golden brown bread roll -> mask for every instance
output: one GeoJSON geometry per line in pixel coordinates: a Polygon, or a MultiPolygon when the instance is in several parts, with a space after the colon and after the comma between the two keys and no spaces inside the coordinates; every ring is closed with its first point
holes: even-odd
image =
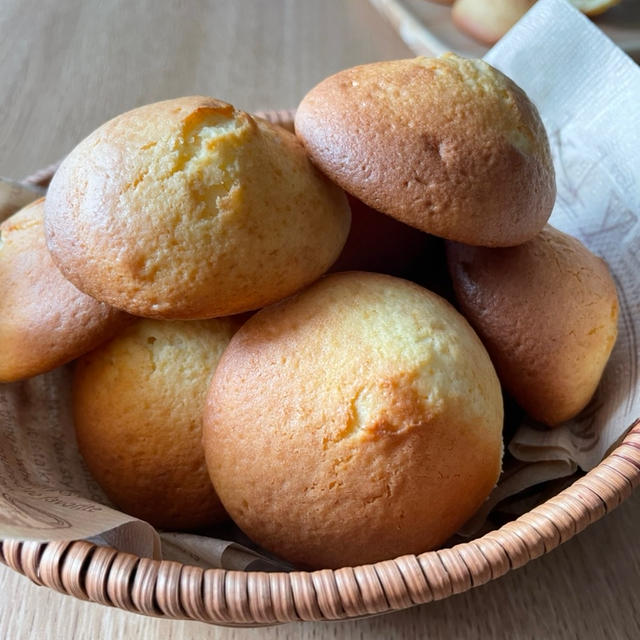
{"type": "Polygon", "coordinates": [[[438,296],[410,282],[379,274],[353,272],[328,275],[301,293],[257,313],[234,335],[214,375],[205,410],[203,437],[208,469],[220,498],[233,520],[258,544],[292,562],[311,567],[333,567],[372,562],[407,553],[417,553],[441,544],[479,507],[497,481],[501,465],[503,407],[500,386],[486,351],[463,317],[438,296]]]}
{"type": "Polygon", "coordinates": [[[619,4],[621,0],[570,0],[571,3],[578,9],[586,15],[590,17],[594,17],[599,15],[615,5],[619,4]]]}
{"type": "Polygon", "coordinates": [[[53,178],[46,203],[45,222],[48,245],[61,271],[79,288],[101,300],[140,316],[189,319],[221,316],[254,309],[284,297],[319,277],[336,259],[348,234],[350,215],[344,193],[313,169],[295,135],[214,99],[195,96],[151,104],[120,115],[96,130],[70,153],[53,178]]]}
{"type": "Polygon", "coordinates": [[[517,248],[488,249],[449,243],[448,261],[456,295],[462,311],[483,340],[505,387],[532,417],[550,426],[554,426],[574,416],[591,400],[617,337],[618,300],[615,285],[603,260],[593,254],[574,238],[548,226],[538,236],[517,248]]]}
{"type": "Polygon", "coordinates": [[[46,247],[43,225],[43,198],[19,211],[0,224],[0,382],[9,382],[38,375],[76,358],[112,336],[130,320],[129,316],[84,294],[65,279],[54,264],[46,247]]]}
{"type": "Polygon", "coordinates": [[[536,0],[456,0],[452,9],[452,18],[457,27],[469,35],[486,44],[494,44],[532,7],[536,0]]]}
{"type": "Polygon", "coordinates": [[[186,530],[204,527],[227,517],[208,478],[201,441],[202,410],[211,375],[238,324],[232,319],[215,319],[207,321],[180,322],[141,320],[101,347],[78,361],[73,382],[73,413],[79,449],[93,475],[112,502],[124,511],[163,529],[186,530]]]}
{"type": "Polygon", "coordinates": [[[330,270],[331,272],[356,270],[369,271],[409,278],[413,267],[421,262],[420,257],[430,250],[433,244],[434,238],[416,229],[402,223],[369,207],[350,195],[349,200],[352,217],[351,228],[342,252],[330,270]]]}
{"type": "Polygon", "coordinates": [[[506,246],[522,243],[540,231],[550,215],[555,196],[555,180],[547,136],[537,111],[520,87],[484,62],[447,54],[436,59],[422,58],[369,64],[342,71],[321,82],[307,94],[299,106],[295,120],[296,134],[301,138],[313,162],[344,189],[373,208],[434,235],[475,245],[506,246]]]}

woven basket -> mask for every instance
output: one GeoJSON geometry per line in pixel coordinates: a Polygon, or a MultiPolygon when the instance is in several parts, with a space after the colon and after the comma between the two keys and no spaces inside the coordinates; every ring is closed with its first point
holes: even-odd
{"type": "MultiPolygon", "coordinates": [[[[167,561],[155,561],[82,541],[42,542],[0,541],[0,560],[36,583],[79,598],[143,614],[174,619],[189,619],[231,626],[257,626],[304,620],[337,620],[389,612],[444,598],[490,581],[552,550],[619,505],[640,482],[640,422],[638,418],[620,445],[594,469],[554,497],[515,520],[477,539],[450,548],[402,557],[370,565],[312,572],[270,573],[231,571],[201,568],[167,561]]],[[[291,128],[292,111],[260,113],[267,119],[291,128]]],[[[25,182],[46,187],[55,169],[54,165],[28,178],[25,182]]]]}

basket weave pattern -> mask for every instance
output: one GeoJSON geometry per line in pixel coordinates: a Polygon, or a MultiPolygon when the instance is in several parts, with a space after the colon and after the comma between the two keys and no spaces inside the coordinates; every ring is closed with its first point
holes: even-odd
{"type": "MultiPolygon", "coordinates": [[[[166,561],[155,561],[82,541],[47,542],[0,540],[0,560],[35,583],[78,598],[148,615],[238,626],[266,625],[299,620],[335,620],[371,615],[438,600],[488,582],[552,550],[619,505],[640,482],[640,420],[636,420],[623,442],[594,469],[559,494],[510,523],[475,540],[446,549],[401,557],[370,565],[312,572],[270,573],[207,569],[166,561]]],[[[262,112],[262,117],[291,128],[292,111],[262,112]]],[[[25,182],[46,186],[55,170],[53,165],[28,178],[25,182]]]]}

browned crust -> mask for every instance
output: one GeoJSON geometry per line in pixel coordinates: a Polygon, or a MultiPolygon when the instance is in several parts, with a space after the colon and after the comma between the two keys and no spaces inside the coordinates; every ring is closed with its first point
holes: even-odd
{"type": "Polygon", "coordinates": [[[452,54],[438,59],[421,58],[377,63],[347,69],[326,79],[308,93],[299,106],[295,119],[296,131],[313,160],[332,180],[372,207],[429,233],[474,245],[507,246],[525,242],[539,231],[549,217],[555,197],[555,182],[548,141],[536,108],[513,82],[484,63],[460,59],[452,54]]]}
{"type": "Polygon", "coordinates": [[[320,276],[337,257],[348,233],[350,217],[344,193],[321,176],[309,162],[300,143],[291,133],[212,98],[195,96],[148,105],[119,116],[99,128],[73,150],[55,174],[47,197],[45,223],[48,245],[59,268],[77,287],[99,299],[140,316],[186,319],[222,316],[254,309],[290,294],[320,276]]]}
{"type": "Polygon", "coordinates": [[[163,529],[176,530],[191,530],[211,525],[227,517],[215,493],[207,473],[201,441],[202,408],[210,379],[218,359],[238,325],[231,318],[204,321],[178,322],[140,320],[109,342],[80,359],[76,366],[73,382],[73,414],[78,447],[90,471],[111,501],[123,511],[163,529]]]}
{"type": "Polygon", "coordinates": [[[487,249],[452,243],[448,244],[448,263],[460,308],[481,337],[491,356],[503,384],[526,411],[534,418],[550,426],[554,426],[574,416],[591,400],[617,337],[618,300],[615,285],[604,261],[591,253],[576,239],[548,226],[536,238],[518,247],[499,249],[487,249]]]}
{"type": "Polygon", "coordinates": [[[352,218],[351,228],[344,247],[336,262],[331,267],[330,272],[358,270],[384,273],[401,277],[407,277],[422,255],[431,251],[435,238],[372,209],[354,197],[348,197],[352,218]]]}
{"type": "Polygon", "coordinates": [[[130,321],[130,316],[84,294],[64,278],[52,261],[46,246],[43,228],[43,198],[27,206],[0,224],[0,354],[0,382],[14,381],[43,373],[76,358],[109,338],[130,321]]]}
{"type": "Polygon", "coordinates": [[[302,293],[255,314],[233,338],[214,375],[205,413],[203,435],[208,467],[218,494],[232,518],[255,542],[295,563],[316,567],[349,566],[422,551],[442,543],[478,508],[499,477],[501,452],[502,399],[493,368],[477,337],[454,309],[433,294],[409,282],[377,274],[352,272],[329,275],[302,293]]]}

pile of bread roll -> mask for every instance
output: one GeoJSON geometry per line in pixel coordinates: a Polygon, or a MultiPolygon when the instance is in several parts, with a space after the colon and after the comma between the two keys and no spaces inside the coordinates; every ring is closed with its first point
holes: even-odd
{"type": "Polygon", "coordinates": [[[38,374],[77,358],[73,382],[73,410],[79,451],[114,505],[165,530],[202,530],[229,516],[258,545],[301,567],[339,567],[421,552],[441,545],[478,509],[499,479],[503,450],[503,386],[533,417],[551,427],[576,415],[592,397],[616,338],[617,296],[606,265],[577,241],[546,225],[556,193],[548,140],[536,108],[513,82],[484,62],[447,56],[377,63],[344,70],[313,87],[298,107],[294,134],[209,97],[188,97],[148,105],[113,118],[80,143],[60,165],[45,197],[3,222],[0,249],[0,381],[9,382],[38,374]],[[403,276],[421,272],[421,283],[442,281],[447,265],[437,243],[446,244],[446,259],[457,301],[449,301],[403,276]]]}

